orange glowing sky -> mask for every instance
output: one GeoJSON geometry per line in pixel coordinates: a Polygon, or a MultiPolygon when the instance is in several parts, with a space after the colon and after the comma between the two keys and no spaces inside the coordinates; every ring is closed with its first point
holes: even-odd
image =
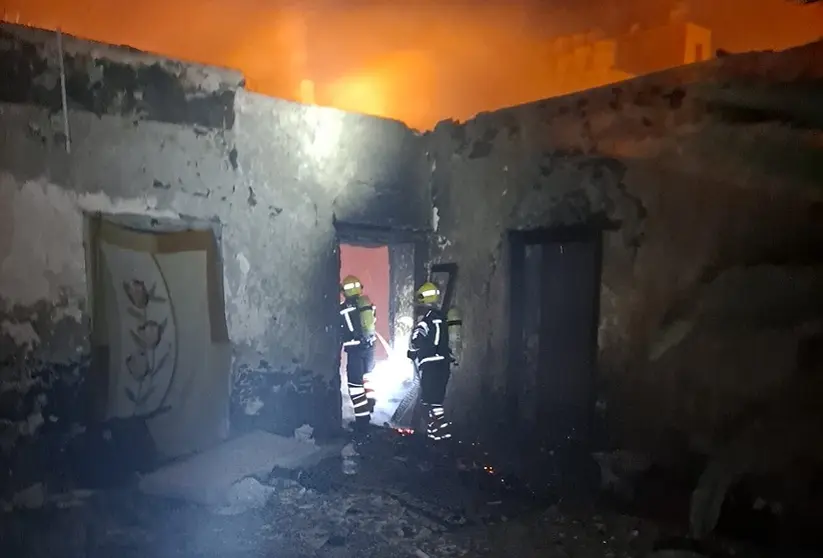
{"type": "MultiPolygon", "coordinates": [[[[428,128],[443,118],[467,119],[477,112],[529,101],[556,94],[540,71],[548,55],[545,46],[550,37],[599,28],[611,34],[625,31],[632,22],[665,18],[671,3],[666,0],[487,0],[473,4],[466,0],[354,0],[290,2],[271,0],[147,0],[132,2],[109,0],[0,0],[0,13],[26,24],[53,29],[60,26],[65,32],[105,42],[123,44],[176,58],[241,69],[246,76],[249,88],[274,96],[297,99],[300,79],[312,79],[316,84],[316,102],[400,119],[417,128],[428,128]]],[[[733,51],[789,47],[823,37],[823,6],[798,7],[785,0],[692,0],[689,19],[713,29],[714,46],[733,51]]]]}

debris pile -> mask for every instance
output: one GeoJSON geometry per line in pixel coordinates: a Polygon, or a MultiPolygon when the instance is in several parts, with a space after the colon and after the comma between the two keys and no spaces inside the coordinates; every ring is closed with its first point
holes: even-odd
{"type": "MultiPolygon", "coordinates": [[[[682,528],[610,511],[595,501],[575,502],[558,495],[550,504],[528,486],[502,474],[503,463],[493,463],[480,448],[473,459],[466,451],[460,460],[448,453],[418,452],[416,436],[374,435],[371,442],[335,447],[333,453],[314,443],[309,426],[287,439],[259,431],[230,441],[217,448],[167,466],[142,478],[140,485],[113,490],[69,492],[54,498],[36,486],[20,495],[16,507],[27,512],[4,515],[0,527],[0,555],[54,556],[95,555],[242,556],[413,556],[421,558],[492,556],[561,556],[633,558],[647,557],[661,537],[682,537],[682,528]],[[346,459],[356,460],[357,473],[347,475],[346,459]]],[[[602,478],[610,481],[645,469],[645,460],[618,453],[600,456],[602,478]]],[[[654,556],[699,556],[693,549],[662,546],[654,556]]]]}
{"type": "Polygon", "coordinates": [[[276,479],[274,483],[274,495],[264,513],[269,517],[266,531],[277,532],[277,537],[304,550],[313,552],[323,547],[345,547],[345,556],[364,551],[368,556],[377,548],[385,549],[383,555],[413,555],[420,550],[428,555],[441,557],[462,555],[465,551],[444,536],[445,530],[442,525],[410,510],[396,499],[386,494],[369,490],[342,490],[323,493],[304,487],[298,482],[286,479],[276,479]]]}

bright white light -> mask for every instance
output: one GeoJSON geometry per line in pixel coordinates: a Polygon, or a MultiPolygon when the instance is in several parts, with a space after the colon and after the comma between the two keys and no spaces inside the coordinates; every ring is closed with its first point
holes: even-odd
{"type": "Polygon", "coordinates": [[[370,384],[375,393],[376,403],[372,418],[372,423],[381,426],[389,422],[399,403],[407,393],[413,379],[414,371],[413,365],[406,355],[409,339],[397,339],[394,347],[390,347],[386,344],[388,358],[375,363],[374,370],[370,376],[370,384]]]}
{"type": "Polygon", "coordinates": [[[343,125],[344,113],[331,109],[312,106],[307,108],[306,119],[312,132],[305,144],[306,153],[318,163],[324,163],[330,158],[336,155],[339,149],[343,125]]]}

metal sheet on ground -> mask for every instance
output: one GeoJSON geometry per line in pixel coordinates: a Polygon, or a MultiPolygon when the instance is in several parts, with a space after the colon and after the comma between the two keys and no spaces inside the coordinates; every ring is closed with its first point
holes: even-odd
{"type": "Polygon", "coordinates": [[[303,468],[312,466],[334,451],[339,451],[338,447],[320,447],[313,444],[260,431],[255,431],[227,442],[210,450],[170,464],[142,478],[139,487],[143,493],[181,499],[209,505],[224,505],[229,490],[235,482],[250,476],[268,473],[276,466],[284,468],[303,468]]]}
{"type": "Polygon", "coordinates": [[[401,429],[409,429],[413,430],[416,426],[415,419],[419,415],[418,411],[420,395],[420,377],[419,372],[415,370],[412,384],[405,396],[401,401],[391,419],[389,425],[394,428],[401,429]]]}

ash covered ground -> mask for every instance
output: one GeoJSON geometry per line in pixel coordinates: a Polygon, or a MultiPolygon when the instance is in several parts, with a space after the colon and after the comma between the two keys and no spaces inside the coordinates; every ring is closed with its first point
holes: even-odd
{"type": "MultiPolygon", "coordinates": [[[[531,462],[531,473],[503,460],[495,460],[475,444],[454,444],[449,452],[433,452],[416,436],[402,436],[391,430],[375,429],[369,440],[357,446],[357,474],[345,475],[339,452],[309,467],[274,470],[242,479],[225,505],[211,506],[146,494],[138,489],[139,474],[118,488],[66,490],[56,494],[30,494],[2,516],[0,531],[3,556],[62,557],[310,557],[331,556],[386,557],[519,556],[638,557],[653,554],[661,542],[684,533],[686,512],[652,520],[619,508],[600,492],[601,472],[594,461],[573,450],[550,452],[531,462]],[[534,475],[536,467],[546,474],[534,475]]],[[[769,554],[741,544],[716,543],[713,554],[757,556],[769,554]]]]}

